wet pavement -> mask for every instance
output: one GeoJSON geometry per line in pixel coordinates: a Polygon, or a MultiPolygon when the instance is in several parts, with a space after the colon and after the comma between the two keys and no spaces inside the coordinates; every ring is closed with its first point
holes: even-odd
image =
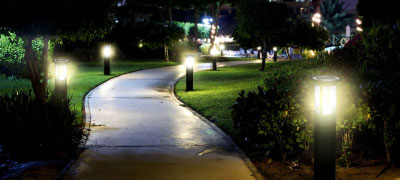
{"type": "MultiPolygon", "coordinates": [[[[63,179],[175,179],[227,179],[231,180],[238,179],[243,180],[261,178],[248,159],[237,147],[228,136],[217,127],[203,118],[196,115],[191,111],[180,104],[173,95],[173,88],[175,81],[185,74],[185,66],[175,66],[145,70],[127,74],[110,80],[91,91],[86,97],[85,104],[87,121],[91,123],[91,130],[89,138],[86,144],[86,149],[65,175],[63,179]]],[[[220,62],[218,66],[224,66],[248,63],[257,63],[261,61],[237,61],[235,62],[220,62]]],[[[195,71],[210,68],[212,63],[196,64],[195,71]]]]}

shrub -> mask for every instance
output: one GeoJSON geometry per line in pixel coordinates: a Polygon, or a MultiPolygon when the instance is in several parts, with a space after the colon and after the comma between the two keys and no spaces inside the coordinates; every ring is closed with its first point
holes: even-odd
{"type": "Polygon", "coordinates": [[[297,159],[301,157],[305,151],[309,149],[309,145],[312,139],[312,130],[308,115],[305,103],[307,95],[304,94],[309,90],[309,84],[315,67],[315,62],[304,65],[309,69],[302,67],[286,65],[275,70],[267,75],[265,81],[264,88],[259,87],[257,92],[249,92],[246,96],[243,90],[239,95],[233,108],[233,117],[234,125],[240,132],[240,136],[251,146],[260,146],[267,152],[276,157],[278,156],[284,161],[288,158],[293,159],[297,159]]]}
{"type": "Polygon", "coordinates": [[[76,117],[75,112],[71,110],[70,98],[64,101],[57,100],[54,96],[50,97],[44,105],[37,101],[30,91],[14,91],[10,94],[6,93],[0,95],[0,113],[2,117],[0,121],[0,144],[3,145],[4,150],[10,154],[12,158],[19,160],[32,160],[52,158],[58,158],[59,152],[64,152],[68,153],[73,152],[81,137],[81,131],[80,126],[75,123],[76,117]]]}

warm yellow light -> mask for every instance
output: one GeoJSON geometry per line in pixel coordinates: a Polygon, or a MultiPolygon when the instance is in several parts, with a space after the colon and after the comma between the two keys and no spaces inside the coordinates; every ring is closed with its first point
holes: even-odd
{"type": "Polygon", "coordinates": [[[55,63],[55,76],[56,80],[63,81],[67,79],[67,70],[68,72],[67,63],[69,61],[65,60],[56,60],[54,61],[55,63]]]}
{"type": "Polygon", "coordinates": [[[112,54],[112,52],[111,45],[107,45],[103,47],[103,57],[108,58],[110,58],[112,54]]]}
{"type": "Polygon", "coordinates": [[[277,47],[273,47],[273,51],[277,52],[275,51],[277,51],[277,47]]]}
{"type": "Polygon", "coordinates": [[[194,57],[192,56],[186,56],[186,61],[185,59],[186,63],[186,67],[189,68],[193,68],[194,64],[194,57]]]}
{"type": "Polygon", "coordinates": [[[220,44],[219,47],[220,50],[224,50],[225,49],[225,45],[224,44],[220,44]]]}
{"type": "Polygon", "coordinates": [[[321,14],[319,13],[315,13],[312,18],[312,21],[318,24],[322,23],[321,22],[321,14]]]}
{"type": "Polygon", "coordinates": [[[364,31],[363,30],[361,27],[357,27],[356,30],[360,32],[364,31]]]}
{"type": "Polygon", "coordinates": [[[336,111],[336,86],[334,82],[339,80],[339,78],[338,77],[330,76],[316,76],[318,77],[313,77],[314,80],[318,81],[314,88],[315,102],[314,107],[315,105],[315,112],[324,116],[334,114],[336,111]]]}
{"type": "Polygon", "coordinates": [[[210,54],[213,56],[215,56],[219,54],[219,50],[218,52],[217,48],[213,47],[210,51],[210,54]]]}
{"type": "Polygon", "coordinates": [[[361,25],[362,23],[362,21],[361,20],[357,18],[356,21],[357,25],[361,25]]]}
{"type": "Polygon", "coordinates": [[[310,53],[313,58],[315,56],[315,52],[312,50],[310,50],[310,53]]]}

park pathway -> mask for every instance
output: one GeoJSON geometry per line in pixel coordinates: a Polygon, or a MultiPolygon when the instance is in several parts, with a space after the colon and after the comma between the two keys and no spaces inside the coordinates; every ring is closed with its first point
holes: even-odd
{"type": "MultiPolygon", "coordinates": [[[[218,128],[181,105],[175,98],[173,94],[174,83],[186,73],[183,65],[145,70],[131,73],[110,80],[94,89],[86,96],[85,103],[87,121],[91,123],[91,132],[84,151],[67,172],[62,179],[105,179],[109,180],[130,179],[167,179],[176,180],[180,179],[229,180],[239,180],[254,179],[259,176],[255,171],[251,163],[232,141],[218,128]]],[[[257,63],[261,61],[237,61],[235,62],[221,62],[218,66],[227,66],[248,63],[257,63]]],[[[210,69],[211,63],[197,64],[195,70],[210,69]]]]}

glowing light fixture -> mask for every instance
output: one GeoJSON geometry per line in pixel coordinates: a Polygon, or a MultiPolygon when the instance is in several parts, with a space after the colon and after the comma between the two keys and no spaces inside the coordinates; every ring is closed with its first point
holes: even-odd
{"type": "Polygon", "coordinates": [[[356,20],[356,24],[359,25],[363,24],[362,23],[362,22],[358,17],[356,20]]]}
{"type": "Polygon", "coordinates": [[[186,91],[193,91],[193,72],[195,60],[194,61],[194,56],[188,55],[190,56],[186,56],[185,60],[186,64],[186,91]]]}
{"type": "Polygon", "coordinates": [[[260,51],[261,50],[261,46],[257,47],[257,50],[260,51]]]}
{"type": "Polygon", "coordinates": [[[273,47],[274,54],[273,59],[274,57],[274,62],[278,61],[277,60],[277,49],[278,51],[277,47],[273,47]]]}
{"type": "Polygon", "coordinates": [[[333,76],[317,76],[312,78],[315,82],[314,91],[314,136],[314,179],[320,179],[335,180],[335,160],[336,138],[336,104],[337,106],[336,98],[337,100],[336,89],[337,91],[336,85],[340,78],[333,76]]]}
{"type": "Polygon", "coordinates": [[[313,26],[315,24],[319,25],[321,23],[321,19],[322,17],[320,13],[315,13],[312,18],[312,20],[313,26]]]}
{"type": "Polygon", "coordinates": [[[112,50],[111,45],[106,45],[105,47],[104,45],[102,52],[103,50],[103,54],[104,68],[104,75],[110,75],[110,63],[112,54],[112,50]]]}
{"type": "Polygon", "coordinates": [[[53,61],[55,64],[55,93],[59,98],[63,99],[67,98],[67,86],[68,68],[68,60],[55,60],[53,61]]]}
{"type": "Polygon", "coordinates": [[[277,47],[273,47],[273,51],[277,52],[275,51],[277,51],[277,47]]]}
{"type": "Polygon", "coordinates": [[[219,52],[215,46],[213,46],[210,51],[210,53],[213,58],[212,66],[213,66],[212,70],[215,71],[217,70],[217,57],[216,57],[219,53],[219,52]]]}

